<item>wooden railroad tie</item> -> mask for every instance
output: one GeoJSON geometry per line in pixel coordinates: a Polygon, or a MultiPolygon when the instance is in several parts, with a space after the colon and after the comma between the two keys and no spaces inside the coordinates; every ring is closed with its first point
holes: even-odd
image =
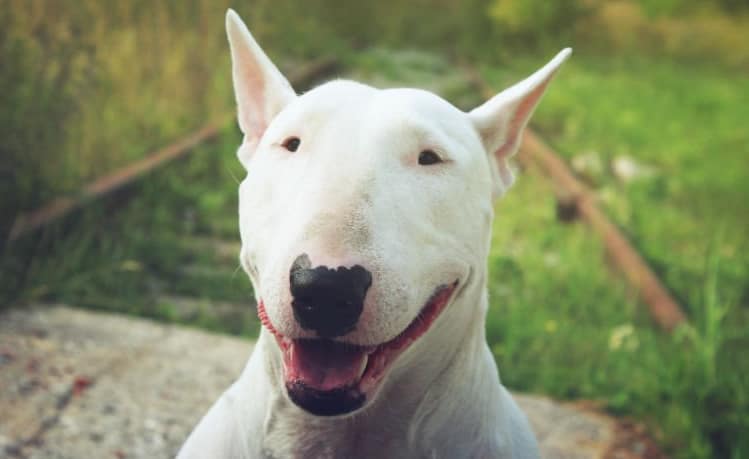
{"type": "MultiPolygon", "coordinates": [[[[528,170],[538,169],[552,184],[558,203],[558,211],[564,219],[578,217],[588,224],[603,242],[607,253],[614,267],[619,270],[647,306],[652,317],[661,328],[669,332],[687,320],[682,309],[643,258],[622,233],[597,206],[595,196],[581,181],[577,179],[564,160],[557,154],[530,128],[526,128],[522,144],[516,157],[519,163],[528,170]]],[[[497,94],[474,68],[465,67],[472,83],[485,99],[497,94]]]]}

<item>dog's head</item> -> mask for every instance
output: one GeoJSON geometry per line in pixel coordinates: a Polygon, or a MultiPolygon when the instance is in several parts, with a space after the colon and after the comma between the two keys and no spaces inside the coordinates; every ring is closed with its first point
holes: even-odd
{"type": "Polygon", "coordinates": [[[522,131],[555,71],[570,53],[566,49],[535,74],[466,114],[434,94],[414,89],[380,90],[350,81],[332,81],[298,97],[284,77],[262,51],[236,13],[228,11],[227,22],[240,127],[245,137],[237,155],[248,172],[240,187],[241,262],[254,284],[262,324],[274,335],[283,356],[283,377],[289,398],[311,414],[331,416],[354,412],[369,403],[400,354],[427,331],[470,281],[472,272],[483,269],[489,247],[493,199],[510,186],[513,177],[506,160],[516,151],[522,131]]]}

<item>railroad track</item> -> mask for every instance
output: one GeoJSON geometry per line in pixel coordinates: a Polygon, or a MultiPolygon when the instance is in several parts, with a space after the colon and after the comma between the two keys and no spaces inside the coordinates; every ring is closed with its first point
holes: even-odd
{"type": "MultiPolygon", "coordinates": [[[[558,205],[566,214],[581,218],[602,241],[612,264],[635,290],[642,301],[648,305],[650,314],[659,327],[671,333],[678,325],[686,321],[686,317],[679,305],[644,259],[619,229],[598,206],[593,194],[574,174],[563,159],[531,128],[526,128],[522,145],[516,158],[527,170],[539,172],[551,183],[558,205]]],[[[466,67],[465,70],[477,91],[485,98],[491,97],[497,93],[474,68],[466,67]]]]}
{"type": "MultiPolygon", "coordinates": [[[[623,276],[646,305],[652,318],[661,329],[670,332],[687,319],[679,305],[636,249],[598,206],[592,192],[576,178],[563,159],[531,129],[527,128],[517,160],[532,173],[538,173],[551,183],[559,206],[565,210],[567,214],[576,216],[586,223],[602,241],[612,264],[623,276]]],[[[224,127],[233,122],[234,114],[229,112],[217,120],[208,123],[194,132],[132,164],[92,182],[73,198],[68,197],[57,199],[32,212],[17,217],[9,233],[8,244],[34,233],[82,208],[86,205],[125,188],[156,169],[176,159],[189,154],[197,146],[216,138],[224,127]]],[[[332,58],[324,58],[315,61],[291,74],[289,79],[295,87],[304,88],[329,75],[340,67],[338,61],[332,58]]],[[[496,92],[474,68],[463,66],[473,87],[484,99],[493,96],[496,92]]]]}

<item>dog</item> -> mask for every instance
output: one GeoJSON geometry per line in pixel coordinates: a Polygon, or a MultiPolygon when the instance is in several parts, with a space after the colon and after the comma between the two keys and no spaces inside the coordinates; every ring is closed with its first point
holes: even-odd
{"type": "Polygon", "coordinates": [[[247,365],[238,380],[218,399],[182,446],[178,458],[539,458],[538,446],[526,418],[500,382],[497,367],[484,336],[488,304],[486,261],[490,244],[494,202],[514,181],[508,160],[518,148],[524,128],[554,74],[572,51],[566,48],[536,73],[466,113],[430,92],[414,89],[377,89],[353,81],[334,80],[298,96],[233,10],[226,17],[239,126],[245,137],[236,154],[248,173],[239,188],[240,263],[252,281],[263,328],[247,365]]]}

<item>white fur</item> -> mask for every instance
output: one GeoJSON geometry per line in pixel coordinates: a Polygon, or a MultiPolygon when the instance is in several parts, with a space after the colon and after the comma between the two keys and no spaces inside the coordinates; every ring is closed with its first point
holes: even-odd
{"type": "Polygon", "coordinates": [[[321,418],[307,414],[287,399],[283,382],[281,353],[272,335],[264,328],[245,371],[214,405],[182,447],[179,458],[224,458],[450,458],[475,457],[538,458],[536,442],[523,414],[500,383],[496,365],[484,337],[484,320],[487,308],[486,266],[493,215],[493,197],[504,192],[512,180],[506,161],[518,147],[522,130],[554,73],[570,52],[566,49],[540,71],[467,114],[432,93],[411,89],[380,90],[350,81],[332,81],[297,98],[283,76],[260,49],[236,13],[228,11],[227,21],[240,126],[246,137],[237,154],[249,172],[240,187],[241,262],[253,282],[258,300],[262,299],[272,326],[288,338],[312,337],[295,322],[290,306],[289,269],[296,256],[306,252],[314,265],[345,266],[359,264],[372,271],[373,281],[357,328],[340,340],[363,345],[381,344],[395,337],[412,322],[437,287],[459,281],[459,290],[429,331],[396,360],[374,398],[360,411],[345,417],[321,418]],[[427,148],[437,152],[445,162],[430,166],[418,165],[418,154],[427,148]],[[281,145],[290,135],[301,139],[300,149],[292,154],[281,145]]]}

